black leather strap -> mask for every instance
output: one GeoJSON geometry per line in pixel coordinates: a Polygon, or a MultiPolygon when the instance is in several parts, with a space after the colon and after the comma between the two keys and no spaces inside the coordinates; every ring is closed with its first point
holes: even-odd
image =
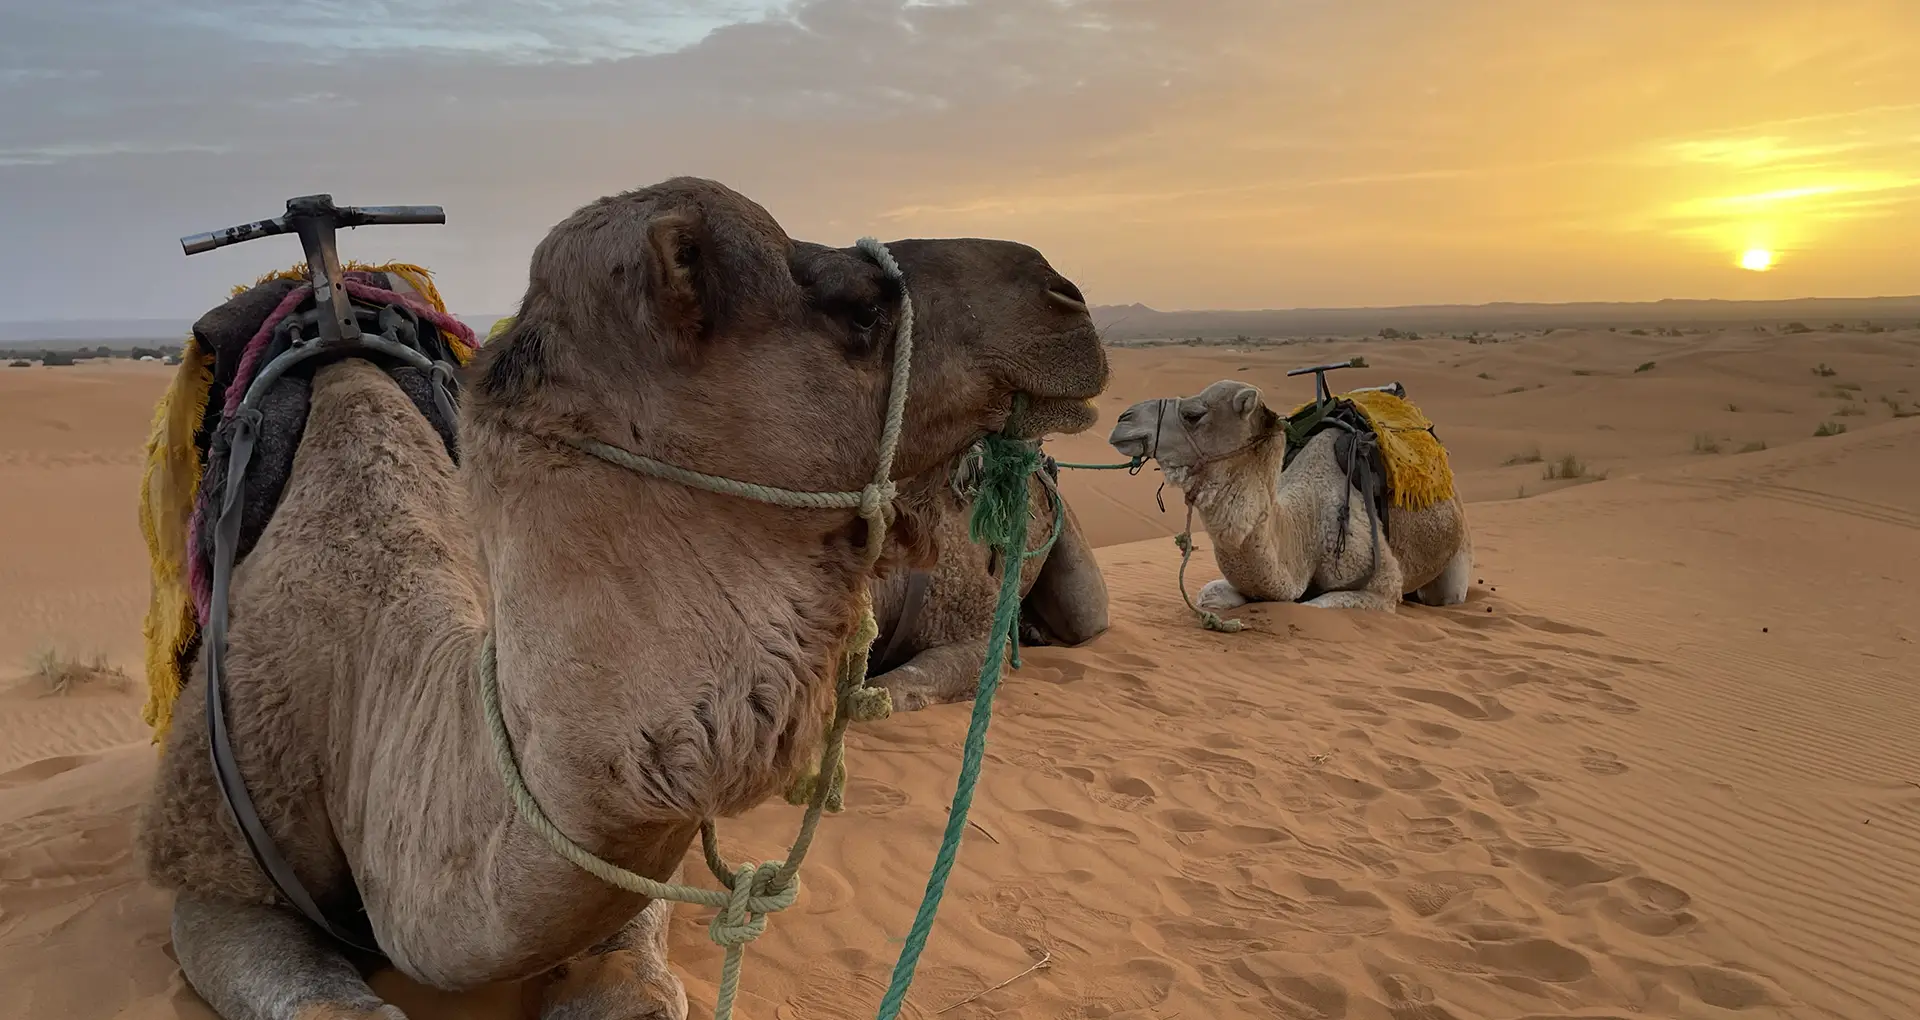
{"type": "Polygon", "coordinates": [[[252,456],[261,417],[257,409],[245,408],[236,415],[221,510],[216,524],[212,586],[206,641],[206,708],[212,766],[220,790],[256,862],[280,893],[316,926],[336,940],[365,952],[381,954],[363,911],[351,929],[329,919],[312,898],[274,842],[256,808],[238,767],[225,715],[223,690],[231,576],[239,537],[245,488],[245,471],[252,456]]]}

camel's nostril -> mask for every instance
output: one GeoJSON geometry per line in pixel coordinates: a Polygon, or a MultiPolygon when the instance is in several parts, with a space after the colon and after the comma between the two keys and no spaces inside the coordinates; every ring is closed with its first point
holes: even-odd
{"type": "Polygon", "coordinates": [[[1049,287],[1048,295],[1051,300],[1073,311],[1087,311],[1085,300],[1079,289],[1070,282],[1062,280],[1049,287]]]}

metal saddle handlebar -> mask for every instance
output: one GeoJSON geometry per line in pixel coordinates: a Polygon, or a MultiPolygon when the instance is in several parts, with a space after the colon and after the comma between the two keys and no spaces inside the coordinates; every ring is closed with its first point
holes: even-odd
{"type": "MultiPolygon", "coordinates": [[[[1349,361],[1300,368],[1288,371],[1286,375],[1290,377],[1313,374],[1315,378],[1316,400],[1325,401],[1331,398],[1330,390],[1326,384],[1325,372],[1353,367],[1353,362],[1349,361]]],[[[1397,380],[1388,384],[1376,386],[1356,387],[1352,392],[1360,392],[1375,391],[1388,393],[1401,398],[1405,398],[1405,386],[1397,380]]]]}
{"type": "Polygon", "coordinates": [[[298,232],[302,220],[335,228],[387,224],[444,224],[447,218],[441,206],[419,205],[344,207],[335,206],[330,195],[323,194],[288,199],[286,215],[180,238],[185,255],[193,255],[229,245],[290,232],[298,232]]]}
{"type": "Polygon", "coordinates": [[[336,206],[329,194],[318,194],[287,199],[285,215],[182,238],[181,244],[187,256],[229,245],[287,233],[297,234],[306,257],[309,284],[313,287],[316,305],[326,310],[318,319],[318,342],[328,347],[359,342],[361,335],[351,304],[337,250],[336,232],[339,228],[381,224],[444,224],[447,218],[441,206],[336,206]]]}

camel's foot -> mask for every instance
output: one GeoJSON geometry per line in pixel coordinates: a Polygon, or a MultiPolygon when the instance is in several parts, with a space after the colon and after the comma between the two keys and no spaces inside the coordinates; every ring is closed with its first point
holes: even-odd
{"type": "Polygon", "coordinates": [[[556,979],[545,993],[539,1015],[542,1020],[684,1020],[689,1011],[684,986],[661,959],[644,950],[616,950],[571,961],[556,972],[556,979]]]}
{"type": "Polygon", "coordinates": [[[1247,604],[1251,601],[1240,593],[1226,579],[1218,579],[1203,586],[1194,602],[1200,609],[1216,612],[1231,610],[1247,604]]]}
{"type": "Polygon", "coordinates": [[[1472,549],[1470,543],[1464,540],[1441,574],[1417,592],[1420,602],[1428,606],[1449,606],[1463,603],[1468,593],[1472,567],[1472,549]]]}
{"type": "Polygon", "coordinates": [[[406,1020],[404,1013],[375,996],[358,968],[303,918],[283,909],[182,895],[177,898],[172,918],[172,940],[181,970],[194,990],[225,1020],[406,1020]]]}
{"type": "Polygon", "coordinates": [[[1358,609],[1381,610],[1388,612],[1396,612],[1399,599],[1368,591],[1339,591],[1326,593],[1302,604],[1312,607],[1328,609],[1358,609]]]}
{"type": "Polygon", "coordinates": [[[924,649],[907,662],[872,679],[872,685],[885,687],[889,691],[894,712],[910,712],[934,705],[951,703],[970,699],[975,693],[987,642],[983,639],[924,649]]]}
{"type": "MultiPolygon", "coordinates": [[[[683,984],[667,965],[667,934],[673,903],[661,899],[651,902],[624,930],[581,957],[557,968],[543,994],[539,1015],[544,1020],[684,1020],[689,1010],[683,984]]],[[[678,882],[682,873],[677,868],[671,880],[678,882]]]]}

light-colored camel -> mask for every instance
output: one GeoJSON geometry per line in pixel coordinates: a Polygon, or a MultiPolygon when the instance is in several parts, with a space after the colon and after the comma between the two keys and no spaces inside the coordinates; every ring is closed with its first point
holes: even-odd
{"type": "MultiPolygon", "coordinates": [[[[999,590],[1001,565],[993,550],[971,543],[967,532],[972,502],[962,494],[965,484],[933,490],[922,514],[933,521],[939,560],[926,574],[924,599],[910,617],[912,574],[898,571],[875,586],[875,615],[881,631],[873,647],[873,683],[888,688],[896,710],[908,711],[972,697],[985,656],[999,590]]],[[[1057,505],[1066,515],[1053,547],[1024,562],[1021,583],[1021,636],[1024,644],[1079,645],[1103,633],[1109,625],[1107,588],[1093,552],[1064,498],[1057,505]]],[[[1036,552],[1044,547],[1055,523],[1057,479],[1038,475],[1029,483],[1031,520],[1027,548],[1036,552]]]]}
{"type": "MultiPolygon", "coordinates": [[[[797,490],[854,490],[871,480],[887,397],[901,289],[863,252],[792,241],[762,207],[713,182],[681,178],[585,205],[537,245],[517,322],[484,349],[465,383],[456,468],[435,431],[385,373],[357,358],[318,370],[307,425],[278,511],[233,578],[227,707],[238,763],[273,839],[321,907],[341,917],[361,904],[382,952],[402,973],[442,989],[527,978],[546,1018],[680,1018],[686,996],[665,960],[669,905],[617,890],[574,866],[522,823],[502,786],[476,692],[475,662],[485,631],[495,637],[502,711],[528,785],[557,827],[597,856],[654,879],[672,880],[701,819],[738,814],[781,790],[815,758],[839,660],[856,626],[866,529],[853,510],[787,510],[641,476],[579,452],[565,440],[583,436],[713,474],[797,490]]],[[[1017,394],[1028,395],[1023,435],[1090,428],[1109,367],[1080,292],[1029,246],[957,238],[893,242],[917,321],[904,432],[894,469],[904,492],[881,567],[929,561],[927,526],[911,510],[963,450],[1008,422],[1017,394]]],[[[209,763],[205,713],[175,712],[140,839],[152,880],[175,891],[174,946],[186,979],[227,1020],[339,1020],[402,1016],[368,989],[359,966],[274,895],[228,815],[209,763]]],[[[196,706],[205,697],[202,667],[182,696],[196,706]]]]}
{"type": "Polygon", "coordinates": [[[1454,605],[1465,600],[1472,566],[1471,537],[1458,495],[1418,511],[1392,507],[1381,521],[1343,468],[1342,432],[1331,429],[1315,433],[1282,471],[1286,441],[1282,417],[1266,407],[1257,388],[1235,380],[1220,380],[1191,397],[1144,400],[1125,410],[1110,434],[1109,443],[1123,455],[1152,457],[1203,521],[1223,577],[1204,586],[1195,601],[1203,610],[1222,611],[1252,602],[1302,600],[1315,607],[1394,610],[1409,593],[1425,605],[1454,605]]]}

